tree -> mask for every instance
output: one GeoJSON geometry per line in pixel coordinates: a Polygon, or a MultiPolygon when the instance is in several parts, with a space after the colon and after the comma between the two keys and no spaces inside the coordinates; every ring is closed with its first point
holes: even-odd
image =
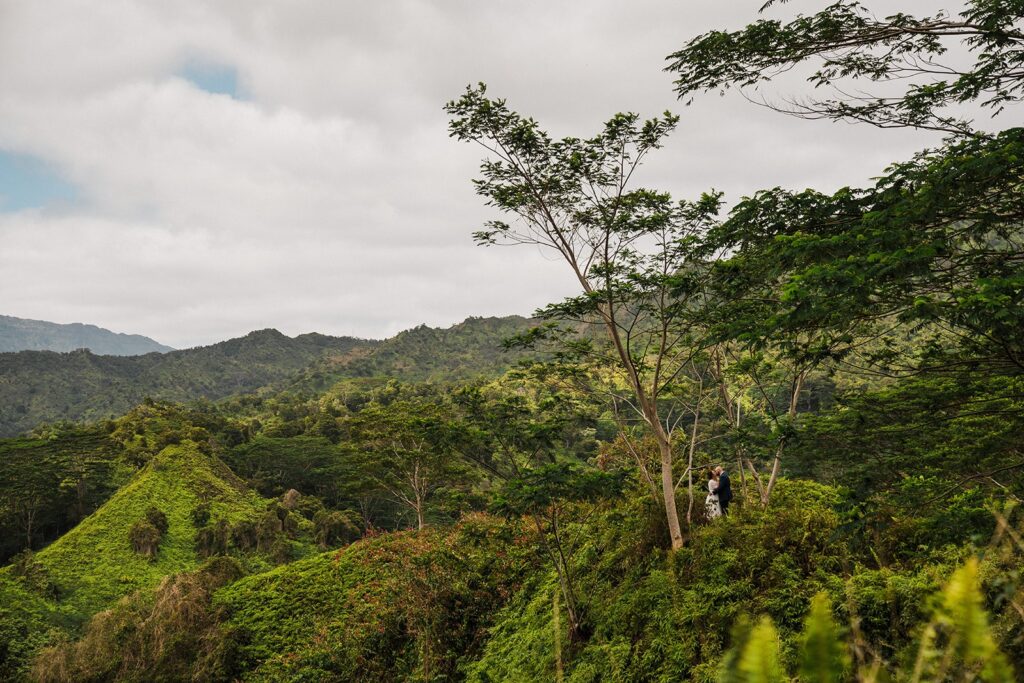
{"type": "Polygon", "coordinates": [[[968,139],[894,166],[872,187],[860,190],[846,188],[830,195],[808,190],[796,193],[776,188],[741,201],[713,235],[708,248],[732,250],[733,257],[721,264],[715,281],[724,299],[733,303],[722,316],[724,333],[746,342],[763,343],[769,339],[786,339],[794,356],[845,361],[852,351],[860,363],[902,373],[970,365],[989,372],[1024,371],[1024,341],[1018,331],[1024,327],[1024,207],[1019,195],[1024,169],[1024,129],[1009,129],[988,140],[968,139]],[[889,338],[894,329],[907,326],[914,330],[919,340],[909,355],[889,338]],[[865,347],[865,338],[878,339],[883,343],[865,347]]]}
{"type": "MultiPolygon", "coordinates": [[[[708,253],[730,254],[716,265],[713,282],[719,305],[712,338],[785,361],[798,380],[819,365],[885,378],[938,374],[951,376],[980,375],[993,378],[1020,375],[1024,363],[1024,206],[1020,192],[1024,169],[1024,128],[984,132],[955,111],[959,105],[980,105],[997,114],[1024,98],[1023,12],[1020,0],[971,0],[957,16],[915,17],[901,12],[879,20],[856,2],[842,0],[811,16],[801,16],[788,23],[763,19],[735,32],[716,31],[697,37],[670,57],[679,96],[686,98],[700,91],[756,87],[795,67],[818,64],[808,81],[817,89],[833,89],[836,96],[807,100],[780,109],[799,116],[868,122],[881,127],[907,126],[948,132],[944,145],[892,166],[870,187],[827,193],[769,188],[739,202],[724,222],[712,229],[704,246],[708,253]],[[842,88],[844,78],[885,84],[889,95],[848,96],[842,88]],[[965,66],[939,63],[952,41],[960,39],[972,61],[965,66]]],[[[794,410],[779,425],[792,424],[794,410]]]]}
{"type": "MultiPolygon", "coordinates": [[[[571,320],[603,330],[608,343],[598,346],[576,336],[572,352],[603,359],[620,372],[632,406],[655,438],[660,452],[661,491],[672,548],[682,548],[683,538],[676,503],[672,423],[663,416],[659,400],[668,394],[691,358],[689,316],[701,293],[700,263],[690,259],[694,244],[718,210],[718,194],[708,195],[695,203],[675,203],[667,193],[632,186],[633,175],[650,152],[659,148],[679,119],[671,114],[641,122],[637,114],[617,114],[594,138],[553,140],[537,123],[510,110],[504,100],[489,99],[482,84],[447,105],[450,135],[459,140],[481,144],[490,155],[481,165],[481,178],[475,181],[477,193],[502,212],[511,216],[513,222],[493,221],[475,235],[479,243],[534,245],[556,252],[579,283],[580,294],[541,312],[548,319],[571,320]]],[[[538,330],[537,337],[554,335],[554,327],[538,330]]]]}
{"type": "Polygon", "coordinates": [[[500,486],[491,507],[503,515],[528,517],[533,524],[540,545],[556,572],[569,623],[569,633],[573,642],[584,640],[589,630],[585,614],[586,604],[576,591],[572,557],[581,539],[579,534],[565,533],[578,503],[613,497],[621,490],[622,480],[619,474],[601,471],[586,463],[592,409],[576,394],[552,387],[545,377],[530,371],[544,369],[536,365],[486,386],[470,385],[458,390],[454,399],[473,445],[462,451],[500,486]]]}
{"type": "Polygon", "coordinates": [[[425,399],[399,399],[388,404],[372,403],[346,421],[354,446],[362,455],[362,474],[399,504],[411,510],[415,516],[418,530],[426,527],[428,511],[438,496],[446,489],[456,489],[468,483],[473,474],[457,451],[457,430],[449,421],[442,406],[425,399]]]}
{"type": "Polygon", "coordinates": [[[496,496],[493,507],[498,513],[515,516],[529,516],[534,520],[546,550],[556,570],[569,619],[569,631],[573,643],[585,639],[588,634],[588,624],[575,586],[571,564],[571,555],[575,544],[566,528],[569,509],[576,503],[591,502],[614,497],[621,493],[623,480],[620,472],[605,472],[571,463],[561,462],[530,469],[508,481],[496,496]]]}
{"type": "MultiPolygon", "coordinates": [[[[695,38],[671,56],[667,70],[677,73],[676,91],[681,99],[702,91],[754,87],[798,66],[816,64],[807,80],[817,89],[831,89],[832,97],[792,100],[776,109],[805,118],[863,121],[881,127],[910,127],[935,130],[959,136],[986,136],[968,119],[954,111],[958,105],[978,103],[995,114],[1024,97],[1024,12],[1020,0],[969,0],[955,17],[941,11],[933,16],[917,17],[901,12],[879,19],[857,1],[841,0],[810,16],[800,16],[785,24],[777,20],[762,19],[738,31],[713,31],[695,38]],[[895,94],[851,94],[845,80],[884,84],[886,93],[905,87],[895,94]],[[974,63],[947,60],[950,41],[959,40],[974,63]]],[[[782,2],[769,0],[761,11],[782,2]]]]}
{"type": "Polygon", "coordinates": [[[731,433],[737,444],[736,455],[743,478],[748,471],[756,487],[762,507],[767,507],[780,475],[784,452],[794,433],[800,401],[810,374],[820,358],[801,355],[794,358],[776,348],[768,350],[720,343],[714,346],[710,373],[718,390],[719,403],[726,417],[727,433],[731,433]],[[766,480],[758,470],[752,452],[767,449],[771,453],[766,459],[770,464],[766,480]],[[743,404],[748,405],[745,421],[741,413],[743,404]]]}

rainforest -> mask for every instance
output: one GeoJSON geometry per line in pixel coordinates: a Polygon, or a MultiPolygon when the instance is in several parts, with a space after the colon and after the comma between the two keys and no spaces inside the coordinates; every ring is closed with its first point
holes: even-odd
{"type": "Polygon", "coordinates": [[[1024,5],[1018,0],[968,0],[949,13],[871,12],[852,0],[841,0],[783,20],[767,15],[783,2],[752,8],[739,28],[685,36],[665,61],[680,109],[653,117],[610,111],[598,129],[560,137],[481,82],[452,93],[444,109],[450,139],[479,158],[463,178],[493,218],[472,233],[480,251],[540,250],[574,290],[524,317],[473,317],[447,329],[419,326],[382,340],[262,331],[208,346],[118,356],[31,347],[0,353],[0,677],[12,681],[498,681],[800,683],[1024,681],[1024,187],[1024,128],[1018,127],[1024,88],[1024,5]],[[880,167],[869,183],[836,189],[768,187],[738,198],[713,189],[685,198],[637,181],[683,125],[689,103],[739,89],[754,101],[792,71],[805,76],[809,94],[795,100],[758,100],[791,124],[928,130],[938,143],[880,167]]]}

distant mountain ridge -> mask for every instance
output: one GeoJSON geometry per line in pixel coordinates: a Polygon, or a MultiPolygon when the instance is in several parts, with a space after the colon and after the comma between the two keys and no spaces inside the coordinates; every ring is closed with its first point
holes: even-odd
{"type": "Polygon", "coordinates": [[[281,387],[294,391],[320,391],[345,378],[368,377],[391,377],[405,381],[426,381],[439,382],[462,381],[481,376],[498,376],[520,360],[532,354],[521,350],[506,351],[501,342],[532,327],[537,321],[519,316],[500,317],[471,317],[448,328],[434,328],[423,324],[403,331],[371,348],[354,349],[351,353],[323,357],[281,387]]]}
{"type": "Polygon", "coordinates": [[[287,378],[327,353],[344,353],[358,346],[378,343],[350,338],[337,338],[311,334],[290,338],[275,330],[260,330],[241,337],[205,347],[139,356],[102,356],[83,349],[63,354],[47,351],[23,351],[15,353],[0,353],[0,436],[17,434],[46,422],[92,420],[121,415],[148,397],[177,401],[204,399],[216,400],[234,394],[247,392],[287,378]]]}
{"type": "Polygon", "coordinates": [[[291,338],[274,329],[260,330],[241,337],[205,347],[140,356],[103,356],[84,350],[70,352],[28,351],[0,354],[0,436],[12,436],[50,422],[94,420],[122,415],[148,397],[181,402],[202,399],[216,400],[270,386],[298,391],[317,391],[347,377],[393,377],[405,380],[440,380],[499,375],[525,354],[502,352],[501,341],[533,325],[527,318],[513,316],[505,318],[472,318],[445,330],[419,326],[383,341],[328,336],[312,333],[291,338]]]}
{"type": "Polygon", "coordinates": [[[118,333],[93,325],[80,323],[62,324],[0,315],[0,352],[15,352],[25,350],[67,352],[85,348],[98,355],[134,356],[155,352],[163,353],[175,350],[143,335],[118,333]]]}

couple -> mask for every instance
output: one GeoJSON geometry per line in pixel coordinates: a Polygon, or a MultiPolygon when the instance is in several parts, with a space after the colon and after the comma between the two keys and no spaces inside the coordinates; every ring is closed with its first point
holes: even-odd
{"type": "Polygon", "coordinates": [[[732,499],[731,483],[728,475],[720,465],[709,471],[708,487],[709,493],[705,502],[706,515],[709,520],[728,514],[729,503],[732,499]]]}

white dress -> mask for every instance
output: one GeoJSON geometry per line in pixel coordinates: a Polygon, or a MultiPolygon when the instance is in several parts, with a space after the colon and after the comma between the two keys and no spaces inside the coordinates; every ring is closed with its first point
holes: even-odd
{"type": "Polygon", "coordinates": [[[709,493],[705,501],[706,518],[713,519],[721,516],[722,514],[719,498],[717,493],[718,483],[716,480],[712,479],[708,481],[708,487],[709,493]]]}

